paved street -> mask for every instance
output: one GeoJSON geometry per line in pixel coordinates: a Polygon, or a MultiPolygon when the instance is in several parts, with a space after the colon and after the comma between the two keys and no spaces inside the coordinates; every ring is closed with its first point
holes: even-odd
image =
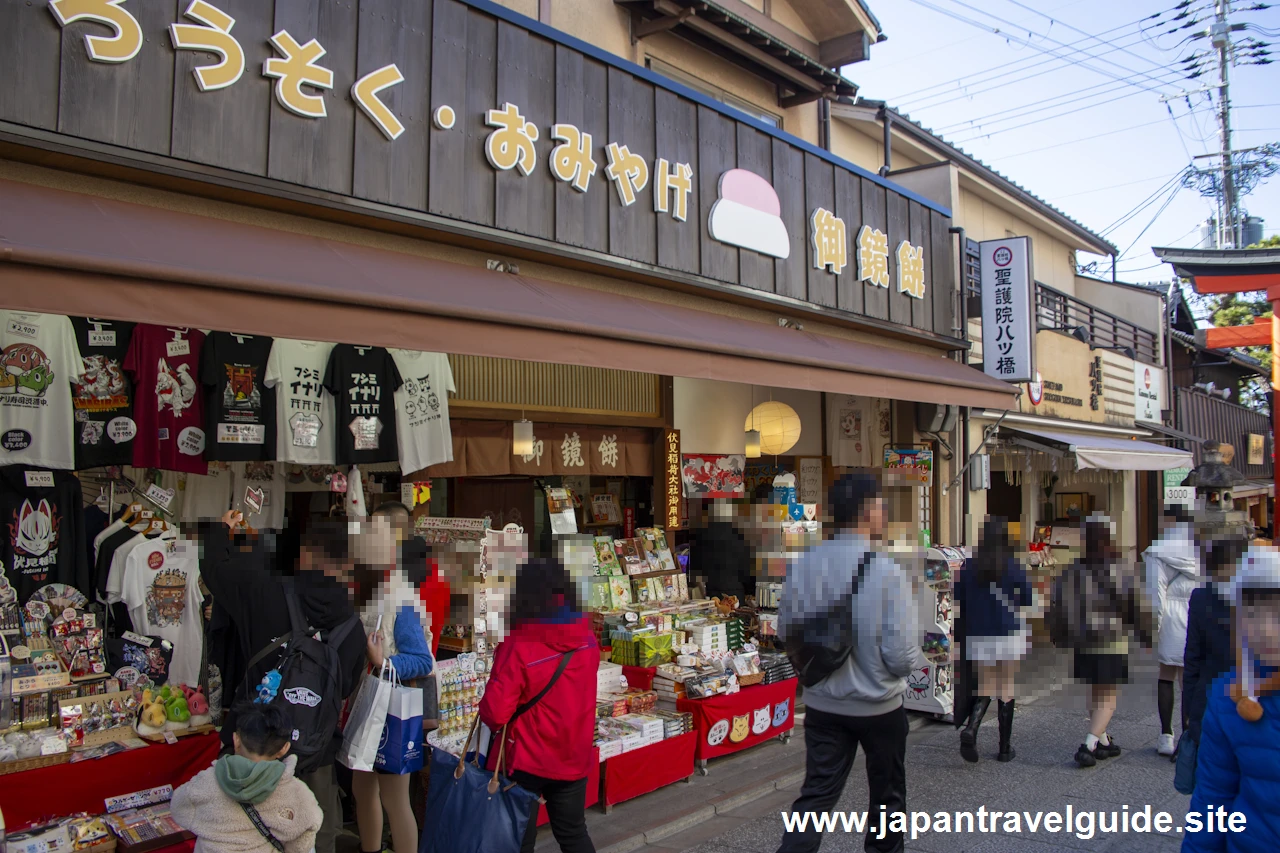
{"type": "MultiPolygon", "coordinates": [[[[986,809],[999,811],[1104,810],[1140,809],[1147,804],[1181,817],[1190,798],[1176,794],[1172,786],[1173,764],[1154,753],[1159,730],[1155,701],[1155,671],[1150,654],[1136,656],[1132,672],[1134,683],[1125,688],[1111,732],[1126,753],[1087,771],[1074,765],[1073,755],[1086,730],[1084,688],[1072,683],[1064,687],[1067,659],[1054,651],[1038,651],[1028,663],[1025,694],[1029,697],[1018,717],[1015,733],[1016,761],[1005,766],[995,761],[997,734],[994,709],[983,726],[979,744],[983,759],[978,765],[967,765],[958,754],[958,735],[950,725],[927,724],[912,732],[908,750],[908,808],[930,812],[986,809]]],[[[782,835],[781,811],[789,807],[800,784],[793,779],[746,805],[718,809],[687,829],[645,844],[611,844],[604,830],[612,823],[654,809],[643,799],[618,807],[612,816],[592,816],[592,832],[602,850],[672,851],[773,853],[782,835]]],[[[1030,833],[1024,825],[1021,835],[986,834],[924,835],[906,848],[915,853],[1050,853],[1054,851],[1094,850],[1142,853],[1179,850],[1179,834],[1099,836],[1086,840],[1062,834],[1030,833]]],[[[837,809],[864,810],[868,799],[861,760],[837,809]]],[[[862,851],[862,839],[839,831],[826,838],[822,851],[862,851]]],[[[800,732],[788,747],[779,746],[775,764],[803,758],[800,732]]],[[[684,789],[686,799],[698,792],[697,781],[684,789]]],[[[548,837],[539,849],[556,849],[548,837]]],[[[711,779],[722,772],[713,762],[711,779]]]]}

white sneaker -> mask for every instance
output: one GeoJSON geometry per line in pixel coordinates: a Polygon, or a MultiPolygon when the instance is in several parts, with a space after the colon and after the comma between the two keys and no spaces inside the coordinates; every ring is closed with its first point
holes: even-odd
{"type": "Polygon", "coordinates": [[[1172,756],[1175,752],[1175,740],[1173,734],[1161,734],[1157,750],[1158,754],[1164,756],[1172,756]]]}

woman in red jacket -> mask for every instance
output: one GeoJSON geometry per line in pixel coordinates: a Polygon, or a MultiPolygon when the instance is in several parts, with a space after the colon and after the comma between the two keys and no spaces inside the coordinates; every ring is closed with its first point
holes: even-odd
{"type": "MultiPolygon", "coordinates": [[[[510,615],[508,637],[496,647],[491,675],[479,711],[482,721],[496,733],[506,724],[504,765],[514,781],[545,799],[553,833],[563,853],[595,853],[584,822],[587,777],[593,753],[598,646],[589,622],[583,615],[576,588],[562,564],[552,559],[532,559],[519,568],[510,615]]],[[[531,853],[536,843],[536,814],[530,820],[521,851],[531,853]]],[[[490,763],[497,761],[498,743],[489,746],[490,763]]]]}

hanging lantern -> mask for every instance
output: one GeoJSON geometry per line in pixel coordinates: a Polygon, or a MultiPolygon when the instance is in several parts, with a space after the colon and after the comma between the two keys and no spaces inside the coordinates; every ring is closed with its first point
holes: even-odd
{"type": "Polygon", "coordinates": [[[749,431],[757,431],[760,437],[759,442],[760,452],[765,455],[775,456],[784,454],[795,446],[801,434],[801,421],[794,409],[783,403],[775,401],[767,401],[756,406],[747,417],[744,428],[749,431]]]}
{"type": "Polygon", "coordinates": [[[753,429],[747,429],[745,433],[745,456],[748,458],[759,458],[761,455],[761,434],[759,430],[753,429]]]}
{"type": "Polygon", "coordinates": [[[512,453],[516,456],[532,456],[534,452],[534,442],[533,423],[527,420],[513,421],[513,436],[512,453]]]}

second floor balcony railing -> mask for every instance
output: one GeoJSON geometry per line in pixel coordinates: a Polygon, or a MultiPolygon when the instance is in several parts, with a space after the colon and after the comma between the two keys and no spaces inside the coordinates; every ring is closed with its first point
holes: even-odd
{"type": "MultiPolygon", "coordinates": [[[[1036,282],[1036,317],[1038,328],[1068,331],[1082,327],[1088,334],[1087,340],[1095,347],[1106,349],[1130,349],[1136,359],[1153,364],[1161,364],[1159,338],[1156,332],[1143,328],[1108,311],[1091,305],[1046,285],[1036,282]]],[[[967,317],[981,319],[981,283],[977,242],[967,241],[964,272],[967,317]]]]}

